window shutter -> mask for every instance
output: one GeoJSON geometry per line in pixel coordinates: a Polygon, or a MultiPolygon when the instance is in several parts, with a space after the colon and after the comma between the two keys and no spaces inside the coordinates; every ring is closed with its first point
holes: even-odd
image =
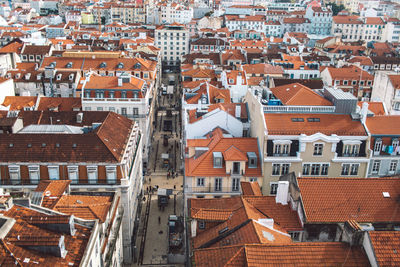
{"type": "Polygon", "coordinates": [[[337,142],[336,151],[337,155],[340,157],[342,156],[343,148],[343,143],[341,140],[338,144],[337,142]]]}
{"type": "Polygon", "coordinates": [[[299,150],[299,141],[297,140],[293,140],[291,145],[290,148],[290,156],[295,156],[298,154],[296,154],[299,150]]]}
{"type": "Polygon", "coordinates": [[[366,142],[365,140],[363,141],[362,142],[360,146],[359,156],[361,157],[365,157],[366,155],[366,142]]]}
{"type": "Polygon", "coordinates": [[[267,140],[267,156],[273,156],[273,141],[271,140],[267,140]]]}

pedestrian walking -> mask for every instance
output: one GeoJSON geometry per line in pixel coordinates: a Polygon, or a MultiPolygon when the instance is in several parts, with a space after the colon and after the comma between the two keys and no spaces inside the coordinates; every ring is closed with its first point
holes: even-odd
{"type": "Polygon", "coordinates": [[[158,218],[158,223],[161,224],[161,219],[159,215],[158,218]]]}

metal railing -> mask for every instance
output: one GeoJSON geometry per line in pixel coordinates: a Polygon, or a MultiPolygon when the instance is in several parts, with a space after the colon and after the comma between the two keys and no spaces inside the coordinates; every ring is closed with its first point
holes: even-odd
{"type": "Polygon", "coordinates": [[[263,106],[263,112],[266,113],[282,112],[293,113],[334,113],[337,107],[333,106],[274,106],[270,105],[272,106],[263,106]]]}
{"type": "Polygon", "coordinates": [[[209,186],[205,186],[203,187],[199,186],[197,187],[187,187],[186,189],[186,193],[240,193],[240,186],[236,187],[238,188],[228,187],[221,187],[209,186]],[[233,189],[237,189],[238,190],[233,190],[233,189]]]}
{"type": "MultiPolygon", "coordinates": [[[[99,179],[91,181],[90,181],[86,179],[84,181],[80,180],[71,182],[71,185],[118,185],[120,184],[120,180],[115,180],[113,181],[105,179],[99,179]]],[[[0,180],[0,185],[36,185],[40,182],[28,179],[24,179],[12,180],[9,179],[5,180],[0,180]]]]}

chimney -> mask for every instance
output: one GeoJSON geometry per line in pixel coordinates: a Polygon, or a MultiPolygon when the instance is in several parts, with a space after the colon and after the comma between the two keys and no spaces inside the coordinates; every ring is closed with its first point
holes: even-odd
{"type": "Polygon", "coordinates": [[[195,219],[191,221],[191,236],[192,238],[196,237],[197,225],[197,219],[196,221],[195,219]]]}
{"type": "Polygon", "coordinates": [[[361,114],[360,113],[361,117],[361,121],[364,125],[365,124],[368,112],[368,108],[369,104],[367,102],[363,102],[362,107],[360,112],[361,114]]]}
{"type": "Polygon", "coordinates": [[[83,114],[84,113],[81,112],[77,113],[76,118],[77,123],[82,123],[83,119],[83,114]]]}
{"type": "Polygon", "coordinates": [[[289,182],[287,181],[279,181],[278,186],[276,197],[276,203],[279,203],[283,205],[287,205],[288,203],[289,186],[289,182]]]}
{"type": "Polygon", "coordinates": [[[235,116],[236,118],[240,118],[241,116],[241,104],[237,104],[235,107],[235,116]]]}
{"type": "Polygon", "coordinates": [[[118,87],[122,87],[123,83],[123,81],[122,77],[118,77],[118,87]]]}

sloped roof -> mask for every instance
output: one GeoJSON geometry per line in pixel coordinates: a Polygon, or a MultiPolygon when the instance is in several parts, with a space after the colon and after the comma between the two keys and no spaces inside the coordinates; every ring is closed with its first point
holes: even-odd
{"type": "Polygon", "coordinates": [[[332,106],[333,104],[329,101],[315,92],[311,89],[299,83],[290,84],[276,87],[270,89],[275,96],[285,105],[295,105],[306,106],[310,105],[315,106],[332,106]]]}
{"type": "Polygon", "coordinates": [[[242,181],[241,183],[242,193],[244,196],[262,196],[262,193],[259,185],[258,182],[246,182],[242,181]]]}
{"type": "Polygon", "coordinates": [[[369,261],[363,250],[360,246],[350,246],[346,243],[334,242],[302,242],[304,243],[281,244],[250,244],[235,246],[229,246],[214,248],[199,249],[194,251],[194,257],[195,265],[199,267],[213,266],[217,267],[234,266],[263,267],[268,266],[291,266],[295,264],[297,266],[341,266],[356,267],[369,266],[369,261]]]}
{"type": "Polygon", "coordinates": [[[246,154],[239,150],[235,145],[231,145],[227,150],[223,151],[224,160],[233,161],[248,161],[246,154]]]}
{"type": "Polygon", "coordinates": [[[302,134],[311,135],[319,132],[326,135],[331,135],[333,134],[347,136],[366,136],[367,134],[363,126],[360,121],[352,120],[351,115],[333,114],[296,114],[298,113],[291,114],[265,113],[264,116],[268,131],[269,134],[292,135],[298,135],[302,134]],[[319,119],[319,121],[315,121],[314,119],[319,119]]]}
{"type": "MultiPolygon", "coordinates": [[[[258,151],[258,143],[256,138],[251,138],[239,137],[235,138],[227,137],[229,138],[224,137],[221,129],[217,128],[211,133],[211,137],[209,137],[211,140],[208,151],[198,157],[187,158],[185,161],[186,175],[189,176],[200,176],[204,175],[211,176],[219,176],[223,177],[226,176],[225,162],[223,162],[222,168],[213,168],[213,156],[212,152],[223,152],[230,148],[233,144],[235,147],[235,149],[239,150],[243,153],[251,152],[255,152],[258,159],[260,159],[258,151]]],[[[245,172],[244,176],[258,177],[262,175],[261,172],[260,160],[257,160],[257,168],[249,168],[247,163],[246,165],[245,172]]]]}
{"type": "Polygon", "coordinates": [[[381,115],[383,116],[379,116],[367,117],[366,124],[369,131],[374,135],[400,135],[400,116],[398,115],[381,115]]]}
{"type": "Polygon", "coordinates": [[[378,266],[400,266],[400,257],[399,253],[400,243],[400,231],[368,231],[369,238],[371,242],[374,254],[378,264],[378,266]]]}
{"type": "Polygon", "coordinates": [[[371,223],[386,222],[400,222],[400,211],[398,208],[398,198],[400,194],[400,178],[371,178],[367,179],[363,178],[301,178],[297,178],[305,213],[306,223],[336,223],[354,220],[358,222],[367,222],[371,223]],[[384,197],[383,192],[388,192],[391,197],[384,197]]]}
{"type": "Polygon", "coordinates": [[[32,108],[30,107],[32,107],[36,104],[37,98],[36,96],[6,96],[3,103],[2,102],[2,106],[6,107],[10,106],[9,109],[10,110],[22,110],[26,107],[32,108]]]}

